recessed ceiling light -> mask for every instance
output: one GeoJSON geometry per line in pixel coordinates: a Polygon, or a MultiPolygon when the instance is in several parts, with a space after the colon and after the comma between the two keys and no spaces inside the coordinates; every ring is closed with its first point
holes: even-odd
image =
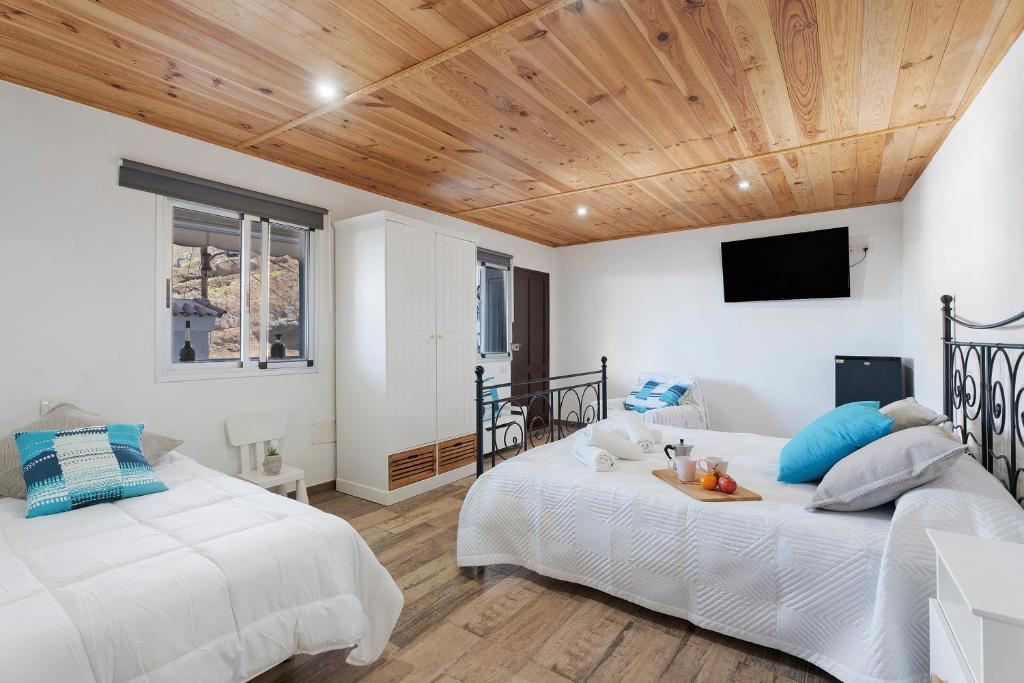
{"type": "Polygon", "coordinates": [[[335,99],[338,93],[337,88],[332,83],[326,82],[319,82],[316,86],[316,94],[321,100],[328,101],[335,99]]]}
{"type": "Polygon", "coordinates": [[[737,188],[742,189],[740,190],[745,190],[751,187],[751,185],[750,181],[744,180],[737,183],[737,188]]]}
{"type": "Polygon", "coordinates": [[[587,207],[583,206],[579,206],[576,210],[576,214],[579,216],[583,216],[587,215],[588,211],[587,207]]]}

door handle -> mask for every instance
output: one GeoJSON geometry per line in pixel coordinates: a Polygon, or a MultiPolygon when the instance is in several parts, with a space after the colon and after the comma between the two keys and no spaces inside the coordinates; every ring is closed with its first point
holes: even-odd
{"type": "Polygon", "coordinates": [[[521,347],[521,343],[513,343],[511,346],[511,350],[514,352],[519,352],[521,347]]]}

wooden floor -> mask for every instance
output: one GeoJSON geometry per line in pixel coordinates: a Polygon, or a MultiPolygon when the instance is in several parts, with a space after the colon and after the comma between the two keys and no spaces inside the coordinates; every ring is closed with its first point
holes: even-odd
{"type": "Polygon", "coordinates": [[[459,508],[474,478],[470,477],[388,508],[333,491],[311,496],[312,505],[348,520],[365,539],[402,589],[406,603],[385,653],[373,667],[347,666],[344,652],[297,656],[257,678],[261,682],[428,681],[449,682],[503,681],[564,683],[568,681],[727,681],[767,683],[818,682],[835,680],[814,666],[782,653],[700,629],[688,622],[656,613],[592,589],[549,579],[516,566],[487,567],[476,580],[463,577],[456,567],[455,548],[459,508]]]}

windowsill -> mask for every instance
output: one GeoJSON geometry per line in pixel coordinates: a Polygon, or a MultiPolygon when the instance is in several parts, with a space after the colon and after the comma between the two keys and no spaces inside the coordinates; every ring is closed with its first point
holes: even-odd
{"type": "Polygon", "coordinates": [[[196,367],[181,367],[161,368],[158,372],[156,379],[157,383],[168,382],[213,380],[305,374],[313,374],[319,371],[317,364],[312,367],[307,366],[304,360],[279,366],[271,365],[266,369],[261,369],[254,367],[216,367],[212,366],[196,367]]]}

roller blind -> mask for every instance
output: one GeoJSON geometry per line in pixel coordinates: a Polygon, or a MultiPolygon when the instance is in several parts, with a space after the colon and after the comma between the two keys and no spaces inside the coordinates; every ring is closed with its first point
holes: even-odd
{"type": "Polygon", "coordinates": [[[327,210],[322,208],[193,176],[124,159],[119,171],[119,185],[168,197],[209,205],[293,224],[312,230],[322,229],[327,210]]]}
{"type": "Polygon", "coordinates": [[[478,261],[493,265],[511,269],[512,256],[477,247],[477,255],[478,261]]]}

